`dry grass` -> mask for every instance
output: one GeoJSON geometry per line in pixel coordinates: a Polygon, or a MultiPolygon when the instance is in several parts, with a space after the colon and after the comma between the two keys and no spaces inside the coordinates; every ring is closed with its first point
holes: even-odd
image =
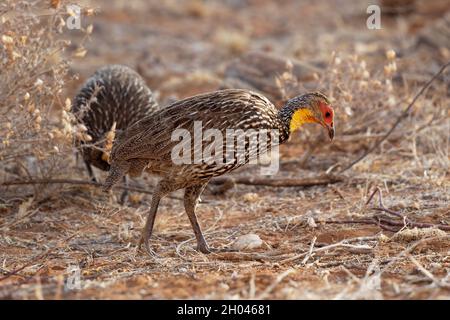
{"type": "MultiPolygon", "coordinates": [[[[129,203],[123,206],[91,185],[65,184],[2,186],[0,197],[0,297],[18,299],[124,298],[281,299],[449,299],[450,293],[449,178],[449,102],[447,74],[438,78],[391,135],[373,152],[342,175],[342,180],[327,186],[297,187],[271,187],[260,185],[213,185],[205,193],[197,212],[210,246],[222,248],[231,246],[240,235],[256,234],[263,240],[260,247],[239,252],[204,255],[194,249],[195,239],[178,194],[164,200],[160,207],[151,244],[156,256],[150,257],[134,250],[152,195],[134,192],[129,203]],[[78,269],[81,281],[78,288],[69,287],[78,269]],[[380,202],[374,197],[367,203],[375,189],[384,193],[380,202]]],[[[83,167],[75,161],[73,139],[84,134],[68,111],[76,86],[97,67],[106,63],[124,63],[134,66],[146,66],[144,73],[152,80],[152,71],[164,80],[151,87],[166,101],[221,86],[226,65],[240,53],[252,50],[270,50],[272,54],[300,59],[303,63],[320,66],[309,84],[331,96],[336,107],[337,139],[330,145],[318,127],[306,127],[281,148],[282,158],[277,179],[315,177],[327,171],[336,172],[370,147],[387,132],[404,109],[441,63],[441,52],[426,47],[406,52],[398,39],[405,35],[387,17],[384,21],[387,32],[361,32],[362,19],[345,5],[287,2],[281,10],[268,1],[260,1],[258,6],[199,1],[152,3],[137,1],[129,8],[119,1],[88,1],[89,7],[101,8],[98,17],[85,17],[82,31],[70,33],[59,22],[68,16],[63,1],[57,9],[49,9],[51,1],[37,1],[32,9],[24,1],[12,0],[0,4],[1,32],[0,125],[0,181],[39,179],[88,179],[83,167]],[[152,55],[148,65],[141,63],[149,49],[152,55]],[[73,81],[73,71],[80,73],[80,80],[73,81]]],[[[304,88],[293,69],[284,69],[269,80],[276,84],[283,100],[304,88]]],[[[155,177],[143,176],[132,183],[151,192],[155,177]]],[[[256,174],[259,168],[250,167],[233,175],[241,178],[256,174]]],[[[409,17],[400,17],[404,24],[409,24],[409,17]]]]}
{"type": "MultiPolygon", "coordinates": [[[[0,173],[3,180],[26,180],[36,178],[60,177],[62,172],[71,170],[73,143],[74,136],[82,134],[80,127],[75,125],[75,118],[70,114],[71,100],[64,96],[65,83],[71,79],[68,75],[70,56],[80,57],[83,50],[83,40],[71,51],[71,42],[61,35],[65,29],[65,22],[70,13],[61,1],[46,1],[42,0],[31,3],[27,1],[5,1],[0,5],[1,25],[1,52],[0,61],[1,65],[0,94],[2,103],[0,107],[0,135],[2,142],[0,146],[0,158],[2,162],[0,173]]],[[[34,188],[33,196],[37,199],[44,196],[43,188],[34,188]]],[[[93,32],[88,28],[85,33],[93,32]]]]}
{"type": "MultiPolygon", "coordinates": [[[[2,103],[0,120],[1,126],[2,145],[0,151],[0,156],[6,165],[3,170],[12,162],[15,167],[9,170],[19,176],[30,175],[48,175],[56,165],[57,158],[56,153],[65,151],[66,141],[71,139],[67,136],[69,121],[69,115],[61,113],[61,93],[67,71],[67,64],[61,58],[61,53],[66,46],[64,42],[56,40],[57,28],[56,24],[62,19],[60,11],[56,13],[48,20],[48,24],[43,24],[43,19],[39,17],[26,1],[7,1],[1,5],[2,17],[2,39],[1,64],[2,74],[0,86],[2,103]],[[59,115],[51,116],[53,111],[57,106],[60,110],[59,115]],[[26,161],[39,164],[30,166],[26,161]]],[[[37,6],[42,6],[45,1],[41,1],[37,6]]]]}

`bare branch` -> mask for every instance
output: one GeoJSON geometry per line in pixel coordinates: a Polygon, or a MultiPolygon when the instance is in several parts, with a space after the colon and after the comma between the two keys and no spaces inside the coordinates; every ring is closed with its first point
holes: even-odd
{"type": "Polygon", "coordinates": [[[257,178],[245,176],[241,177],[220,177],[216,178],[211,181],[212,184],[223,184],[230,181],[236,184],[253,185],[257,186],[280,187],[305,187],[331,184],[343,181],[342,177],[330,175],[322,175],[317,177],[307,178],[257,178]]]}
{"type": "MultiPolygon", "coordinates": [[[[49,184],[62,184],[83,185],[88,185],[96,187],[101,187],[104,185],[98,182],[81,180],[71,179],[32,179],[34,180],[20,181],[7,181],[0,184],[0,185],[4,186],[23,185],[49,184]]],[[[117,185],[113,188],[124,190],[140,193],[148,194],[152,195],[154,191],[135,187],[130,187],[119,185],[117,185]]],[[[171,198],[177,199],[181,199],[183,198],[172,196],[168,196],[171,198]]]]}

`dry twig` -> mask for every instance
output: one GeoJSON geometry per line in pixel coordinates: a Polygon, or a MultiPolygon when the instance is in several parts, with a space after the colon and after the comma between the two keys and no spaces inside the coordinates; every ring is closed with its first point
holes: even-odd
{"type": "Polygon", "coordinates": [[[438,228],[438,229],[450,231],[450,226],[442,224],[421,223],[413,221],[408,217],[403,215],[399,212],[386,208],[383,203],[382,192],[378,186],[373,192],[366,203],[366,205],[370,203],[376,193],[378,193],[378,207],[371,207],[372,210],[382,211],[401,219],[401,221],[396,221],[386,217],[378,215],[374,217],[380,224],[384,223],[385,225],[406,227],[429,228],[438,228]]]}
{"type": "Polygon", "coordinates": [[[441,224],[423,223],[414,221],[398,212],[387,208],[384,206],[383,202],[381,189],[378,186],[371,194],[367,200],[366,205],[370,203],[376,194],[378,193],[378,207],[371,207],[370,209],[378,211],[382,211],[394,216],[400,219],[395,220],[389,217],[381,215],[376,215],[369,219],[347,220],[333,220],[331,219],[322,221],[323,223],[330,224],[363,224],[376,225],[383,229],[388,231],[397,232],[403,228],[407,227],[428,228],[435,228],[440,229],[446,231],[450,231],[450,225],[441,224]]]}
{"type": "MultiPolygon", "coordinates": [[[[6,181],[0,184],[4,186],[23,185],[49,184],[62,184],[83,185],[90,185],[96,187],[102,187],[103,185],[102,183],[91,181],[71,179],[32,179],[34,180],[20,181],[6,181]]],[[[117,185],[113,187],[115,188],[135,192],[147,194],[153,195],[153,191],[140,188],[125,186],[117,185]]],[[[170,198],[182,200],[182,198],[173,196],[167,196],[170,198]]]]}
{"type": "Polygon", "coordinates": [[[331,175],[322,175],[317,177],[307,178],[257,178],[245,176],[241,177],[219,177],[212,180],[211,181],[212,184],[222,184],[226,183],[231,180],[233,183],[237,184],[252,185],[257,186],[280,187],[306,187],[331,184],[343,181],[342,177],[331,175]]]}
{"type": "MultiPolygon", "coordinates": [[[[46,257],[56,249],[59,248],[59,245],[55,245],[55,246],[48,249],[43,253],[39,255],[32,259],[21,267],[18,268],[12,271],[11,271],[4,276],[0,278],[0,282],[14,275],[15,275],[27,267],[45,258],[46,257]]],[[[68,241],[77,235],[79,234],[77,232],[61,241],[63,243],[68,241]]]]}
{"type": "Polygon", "coordinates": [[[378,236],[371,236],[369,237],[360,237],[349,239],[345,239],[339,242],[325,246],[321,247],[301,253],[285,259],[281,260],[280,263],[290,262],[311,254],[316,253],[323,252],[331,249],[338,248],[348,248],[355,249],[360,252],[366,253],[372,250],[373,248],[369,246],[365,245],[357,246],[359,245],[353,245],[348,242],[351,242],[367,240],[376,240],[378,236]]]}

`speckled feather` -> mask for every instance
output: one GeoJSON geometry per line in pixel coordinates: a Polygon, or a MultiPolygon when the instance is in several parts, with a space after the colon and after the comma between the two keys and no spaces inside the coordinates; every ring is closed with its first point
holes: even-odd
{"type": "MultiPolygon", "coordinates": [[[[230,89],[199,95],[178,101],[151,115],[137,122],[116,138],[111,154],[112,164],[127,161],[141,165],[148,165],[148,170],[164,176],[170,176],[179,182],[188,181],[205,180],[232,170],[248,162],[249,155],[255,155],[258,150],[246,150],[246,161],[242,163],[233,162],[224,165],[216,164],[196,164],[174,165],[171,159],[172,149],[180,142],[171,140],[172,132],[177,129],[187,129],[194,138],[194,121],[201,121],[203,132],[208,129],[219,129],[225,138],[226,129],[243,130],[279,129],[281,141],[289,137],[288,128],[279,120],[278,111],[266,97],[257,93],[245,90],[235,89],[230,89]]],[[[211,142],[203,140],[202,149],[208,146],[211,142]]],[[[198,151],[192,142],[192,154],[198,151]]],[[[142,168],[135,173],[139,174],[142,168]]]]}

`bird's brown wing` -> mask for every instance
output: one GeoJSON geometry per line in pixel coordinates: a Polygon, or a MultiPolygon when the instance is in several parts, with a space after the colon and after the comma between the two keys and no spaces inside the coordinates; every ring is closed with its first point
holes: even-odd
{"type": "MultiPolygon", "coordinates": [[[[218,129],[225,135],[226,129],[271,129],[277,127],[277,110],[264,96],[250,91],[237,89],[229,89],[200,95],[178,101],[150,116],[144,118],[133,125],[120,135],[114,144],[111,156],[112,161],[142,158],[152,160],[163,161],[170,160],[172,150],[180,141],[173,141],[172,136],[176,129],[183,129],[188,131],[193,141],[194,135],[194,121],[201,121],[202,131],[209,129],[218,129]]],[[[192,148],[200,146],[192,142],[192,148]]],[[[202,148],[206,147],[204,142],[202,148]]]]}

